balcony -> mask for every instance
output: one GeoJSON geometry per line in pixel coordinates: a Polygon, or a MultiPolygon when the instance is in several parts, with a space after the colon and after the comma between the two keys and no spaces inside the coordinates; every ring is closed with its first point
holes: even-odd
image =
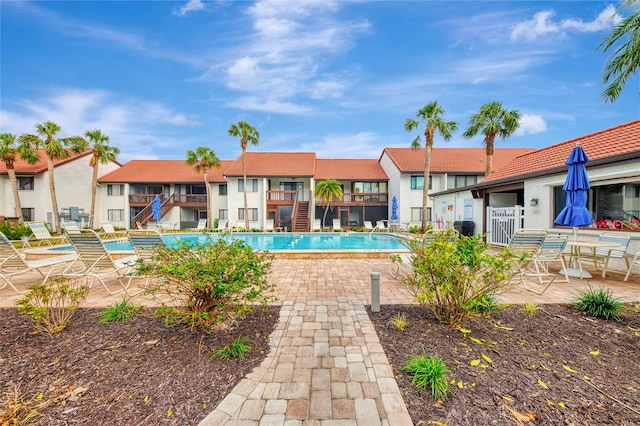
{"type": "Polygon", "coordinates": [[[297,199],[298,190],[271,190],[267,192],[267,204],[272,205],[293,205],[295,200],[297,199]]]}
{"type": "MultiPolygon", "coordinates": [[[[336,206],[384,206],[388,205],[388,193],[344,193],[343,200],[334,202],[336,206]]],[[[322,203],[321,199],[316,199],[316,205],[321,205],[322,203]]]]}
{"type": "MultiPolygon", "coordinates": [[[[174,205],[200,207],[206,207],[207,203],[207,199],[206,194],[177,194],[173,193],[171,198],[174,205]]],[[[156,194],[129,194],[129,204],[133,206],[146,206],[153,202],[156,194]]],[[[164,202],[166,198],[160,196],[161,201],[164,202]]]]}

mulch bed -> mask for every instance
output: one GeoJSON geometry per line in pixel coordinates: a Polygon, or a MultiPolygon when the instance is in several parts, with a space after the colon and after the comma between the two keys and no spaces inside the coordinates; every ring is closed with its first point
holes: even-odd
{"type": "Polygon", "coordinates": [[[449,425],[504,425],[525,424],[548,425],[640,425],[640,313],[631,311],[619,322],[588,317],[566,305],[540,305],[535,316],[528,316],[520,306],[511,306],[486,316],[476,315],[465,321],[463,332],[439,323],[429,311],[416,306],[382,306],[381,313],[369,313],[392,366],[411,417],[416,425],[444,424],[449,425]],[[437,355],[443,358],[451,371],[448,376],[453,394],[445,401],[436,401],[427,389],[418,390],[410,385],[410,377],[399,370],[411,354],[420,355],[424,349],[427,355],[437,355]],[[396,313],[404,313],[410,325],[404,332],[396,330],[390,322],[396,313]]]}
{"type": "Polygon", "coordinates": [[[98,309],[80,309],[74,314],[65,330],[52,337],[45,334],[32,334],[32,320],[13,309],[0,309],[0,411],[17,390],[23,400],[38,413],[29,424],[42,425],[155,425],[159,424],[194,425],[206,416],[240,380],[264,359],[269,350],[268,338],[278,320],[280,307],[275,306],[258,310],[227,328],[208,333],[193,332],[180,326],[166,326],[161,318],[153,318],[148,311],[128,322],[99,324],[96,316],[98,309]],[[251,351],[242,359],[223,360],[209,358],[213,352],[241,336],[252,336],[251,351]]]}

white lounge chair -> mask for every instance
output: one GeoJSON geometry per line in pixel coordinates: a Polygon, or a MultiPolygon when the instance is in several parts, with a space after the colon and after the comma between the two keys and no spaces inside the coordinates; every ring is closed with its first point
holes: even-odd
{"type": "Polygon", "coordinates": [[[319,231],[317,232],[322,231],[321,219],[313,219],[312,224],[311,231],[314,232],[319,231]]]}
{"type": "Polygon", "coordinates": [[[107,237],[112,238],[114,239],[119,237],[119,235],[122,236],[124,235],[124,232],[122,232],[118,233],[113,225],[110,221],[102,221],[100,222],[103,233],[102,233],[101,237],[105,238],[107,237]]]}
{"type": "Polygon", "coordinates": [[[342,231],[340,220],[340,219],[335,218],[337,219],[333,219],[333,225],[332,227],[333,231],[342,231]]]}
{"type": "Polygon", "coordinates": [[[223,220],[219,219],[218,222],[217,227],[212,230],[215,232],[222,232],[226,230],[228,222],[227,220],[223,220]]]}
{"type": "Polygon", "coordinates": [[[371,221],[364,221],[364,226],[365,230],[369,231],[373,231],[374,229],[374,228],[371,221]]]}
{"type": "Polygon", "coordinates": [[[564,276],[564,282],[569,282],[569,277],[567,271],[567,267],[564,258],[564,251],[567,245],[568,239],[568,235],[547,235],[534,258],[535,265],[538,271],[549,273],[549,265],[553,262],[559,262],[561,266],[561,272],[564,276]]]}
{"type": "Polygon", "coordinates": [[[387,222],[384,220],[378,220],[376,223],[375,229],[373,230],[380,231],[388,231],[389,229],[386,224],[385,222],[387,222]]]}
{"type": "Polygon", "coordinates": [[[192,228],[189,230],[194,231],[205,231],[207,227],[207,219],[200,219],[197,224],[196,228],[192,228]]]}
{"type": "Polygon", "coordinates": [[[34,236],[33,240],[28,238],[27,243],[30,247],[32,242],[36,242],[40,243],[43,242],[48,245],[52,245],[52,241],[65,242],[65,237],[55,237],[51,235],[48,229],[44,223],[40,222],[30,222],[28,224],[34,236]]]}
{"type": "Polygon", "coordinates": [[[64,221],[63,220],[62,225],[63,230],[67,232],[67,233],[80,231],[80,229],[78,225],[78,222],[74,221],[64,221]]]}
{"type": "Polygon", "coordinates": [[[272,219],[267,219],[265,220],[264,231],[268,232],[272,232],[275,230],[274,225],[274,220],[272,219]]]}
{"type": "Polygon", "coordinates": [[[527,229],[520,229],[515,232],[506,248],[513,254],[522,257],[523,260],[514,262],[516,273],[520,278],[525,289],[534,293],[541,295],[546,291],[556,278],[555,274],[549,272],[536,263],[536,258],[544,241],[547,236],[547,230],[527,229]],[[531,287],[529,279],[535,279],[538,283],[542,285],[542,289],[531,287]]]}
{"type": "Polygon", "coordinates": [[[136,255],[118,259],[113,258],[98,235],[92,230],[85,229],[75,232],[67,232],[66,236],[79,256],[62,271],[62,276],[79,277],[89,277],[94,279],[89,286],[90,288],[95,280],[99,281],[105,290],[111,295],[123,292],[131,296],[126,289],[131,280],[129,274],[136,259],[136,255]],[[104,279],[113,275],[122,288],[113,292],[106,283],[104,279]],[[124,279],[128,280],[125,285],[124,279]]]}
{"type": "Polygon", "coordinates": [[[50,275],[57,270],[61,270],[77,257],[75,253],[32,261],[26,260],[22,253],[16,250],[16,249],[3,233],[0,232],[0,279],[5,282],[0,287],[2,289],[8,286],[19,294],[25,293],[29,290],[22,291],[18,289],[12,281],[13,277],[33,271],[38,272],[42,278],[42,282],[46,282],[50,275]]]}
{"type": "Polygon", "coordinates": [[[627,264],[627,271],[624,280],[626,282],[634,269],[640,271],[640,252],[639,250],[636,254],[629,253],[625,253],[625,260],[627,264]]]}

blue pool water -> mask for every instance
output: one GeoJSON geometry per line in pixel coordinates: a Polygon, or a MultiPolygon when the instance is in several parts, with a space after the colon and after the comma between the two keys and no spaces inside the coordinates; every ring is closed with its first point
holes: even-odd
{"type": "Polygon", "coordinates": [[[168,245],[177,240],[199,242],[206,242],[208,238],[214,239],[223,238],[227,240],[236,239],[242,240],[256,250],[281,251],[299,250],[318,251],[330,250],[361,251],[399,251],[407,249],[401,239],[396,236],[388,234],[351,233],[347,234],[327,233],[235,233],[226,235],[212,234],[204,235],[182,234],[170,234],[162,236],[168,245]]]}
{"type": "MultiPolygon", "coordinates": [[[[192,243],[203,244],[221,238],[230,241],[234,239],[242,240],[256,250],[271,251],[291,251],[295,250],[306,251],[332,251],[336,250],[353,251],[401,251],[407,249],[401,239],[394,235],[381,233],[374,234],[364,233],[351,233],[347,234],[329,233],[256,233],[208,234],[200,233],[196,234],[164,234],[163,238],[168,247],[178,241],[184,241],[192,243]]],[[[109,251],[133,251],[130,242],[122,240],[112,241],[106,240],[105,245],[109,251]]],[[[71,250],[70,246],[52,247],[50,250],[71,250]]]]}

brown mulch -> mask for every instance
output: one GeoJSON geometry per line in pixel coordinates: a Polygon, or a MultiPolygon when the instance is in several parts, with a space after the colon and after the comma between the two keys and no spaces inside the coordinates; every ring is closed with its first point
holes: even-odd
{"type": "Polygon", "coordinates": [[[486,316],[476,315],[465,321],[463,332],[439,323],[429,311],[416,306],[381,306],[381,313],[369,313],[395,374],[409,412],[416,425],[444,424],[449,425],[640,425],[640,313],[629,310],[620,322],[591,318],[566,305],[540,305],[535,316],[528,316],[520,306],[511,306],[486,316]],[[448,375],[452,393],[446,401],[436,401],[427,389],[418,390],[410,385],[410,376],[399,370],[411,354],[422,355],[423,347],[427,356],[436,354],[443,359],[451,371],[448,375]],[[404,332],[396,330],[390,322],[396,313],[404,313],[410,325],[404,332]]]}
{"type": "Polygon", "coordinates": [[[92,425],[107,424],[130,425],[194,425],[206,416],[253,367],[259,365],[269,351],[268,338],[278,319],[280,307],[275,306],[257,310],[226,329],[209,333],[193,332],[180,326],[166,326],[162,318],[153,318],[148,311],[128,322],[99,324],[96,315],[101,310],[79,309],[63,332],[51,337],[45,334],[32,334],[32,320],[13,309],[0,309],[0,414],[17,391],[23,401],[38,413],[29,424],[42,425],[92,425]],[[251,351],[242,359],[223,360],[209,358],[215,350],[230,343],[239,336],[252,336],[251,351]]]}

